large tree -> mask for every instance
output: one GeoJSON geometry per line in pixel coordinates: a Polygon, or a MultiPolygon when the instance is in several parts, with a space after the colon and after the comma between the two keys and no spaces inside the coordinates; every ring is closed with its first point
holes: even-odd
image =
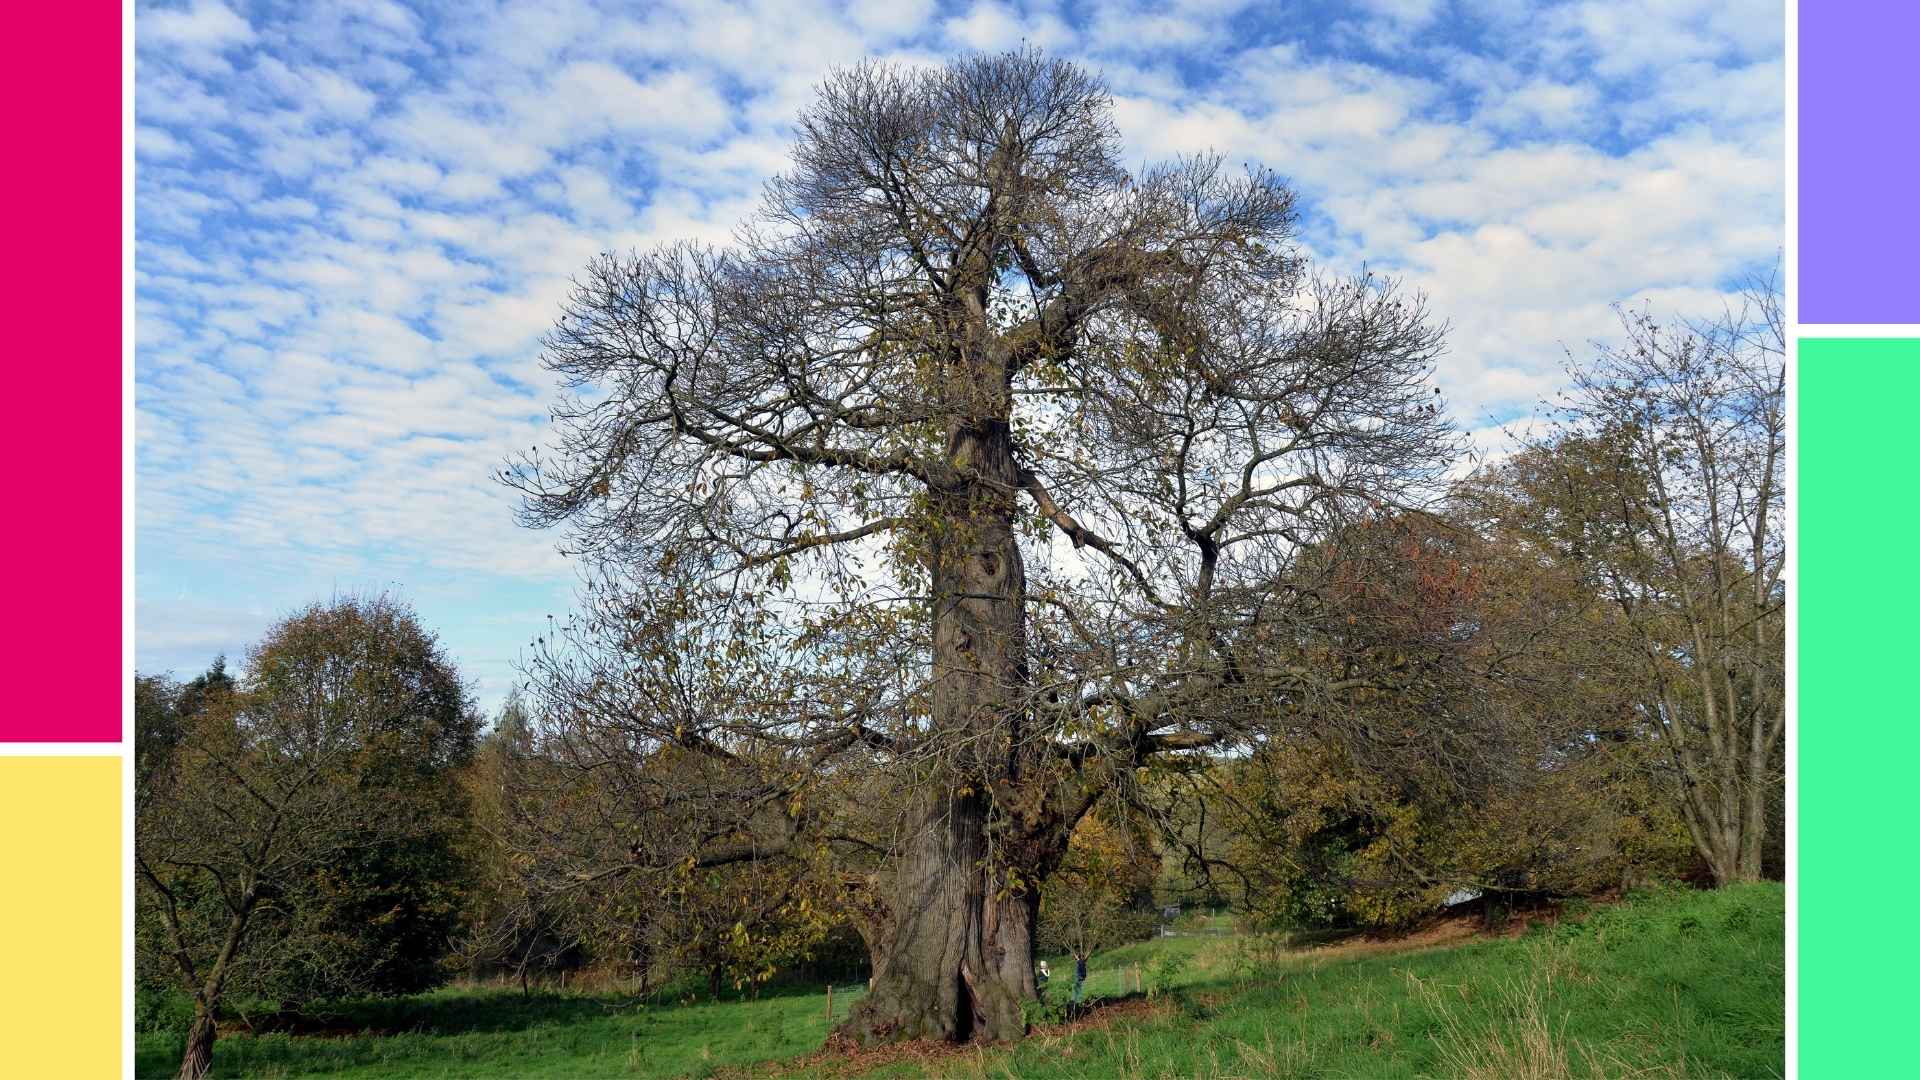
{"type": "Polygon", "coordinates": [[[571,548],[594,570],[584,613],[534,654],[535,692],[594,767],[668,747],[699,761],[699,783],[649,790],[640,801],[664,820],[624,863],[570,868],[569,881],[837,850],[877,875],[861,902],[876,982],[844,1030],[857,1039],[1019,1037],[1024,1002],[1034,999],[1033,934],[1039,894],[1079,821],[1151,756],[1255,741],[1282,705],[1390,683],[1410,665],[1303,664],[1301,645],[1324,615],[1296,557],[1348,520],[1420,498],[1452,451],[1430,370],[1443,338],[1417,298],[1369,275],[1335,282],[1312,274],[1294,242],[1296,195],[1277,175],[1204,156],[1128,172],[1101,81],[1067,62],[1023,51],[916,70],[869,63],[829,75],[798,122],[792,169],[769,183],[762,211],[723,249],[684,244],[592,261],[547,339],[546,364],[569,388],[553,408],[552,442],[504,469],[532,526],[568,525],[571,548]]]}

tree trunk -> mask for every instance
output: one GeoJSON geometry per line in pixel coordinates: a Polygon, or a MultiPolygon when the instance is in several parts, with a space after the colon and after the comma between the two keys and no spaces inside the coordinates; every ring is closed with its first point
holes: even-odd
{"type": "Polygon", "coordinates": [[[189,1028],[183,1057],[177,1076],[179,1080],[200,1080],[210,1072],[213,1049],[217,1033],[215,1017],[211,1006],[198,1002],[189,1028]]]}
{"type": "Polygon", "coordinates": [[[995,873],[987,859],[987,802],[979,793],[930,799],[922,825],[897,870],[893,900],[894,917],[876,953],[872,991],[851,1014],[840,1030],[862,1044],[917,1039],[1005,1041],[1021,1037],[1025,1031],[1025,1002],[1039,1000],[1033,970],[1038,888],[1008,889],[1004,873],[995,873]]]}
{"type": "Polygon", "coordinates": [[[195,1013],[189,1031],[178,1076],[179,1080],[199,1080],[210,1071],[212,1053],[217,1034],[216,1021],[218,1003],[221,999],[227,974],[247,932],[251,911],[257,896],[250,886],[241,899],[238,909],[232,912],[222,948],[207,976],[206,982],[195,991],[195,1013]]]}
{"type": "Polygon", "coordinates": [[[1017,474],[1006,422],[988,419],[953,425],[949,433],[949,458],[975,480],[937,494],[940,527],[932,538],[933,743],[942,750],[889,892],[890,921],[878,934],[873,989],[839,1030],[862,1043],[923,1038],[996,1041],[1020,1038],[1025,1032],[1025,1003],[1036,999],[1033,933],[1039,893],[1031,846],[1010,834],[1004,806],[995,810],[994,797],[1019,790],[1023,779],[1021,721],[1028,704],[1023,563],[1012,525],[1017,474]],[[1009,869],[1019,874],[1021,887],[1009,888],[1009,869]]]}
{"type": "MultiPolygon", "coordinates": [[[[1681,813],[1697,851],[1708,866],[1716,887],[1762,878],[1762,853],[1767,830],[1765,808],[1769,786],[1768,755],[1773,745],[1764,715],[1749,716],[1743,726],[1728,723],[1716,735],[1711,716],[1702,722],[1700,729],[1712,737],[1704,763],[1690,750],[1683,724],[1690,722],[1672,697],[1663,694],[1661,707],[1669,722],[1669,747],[1681,787],[1681,813]]],[[[1730,676],[1722,675],[1720,683],[1701,682],[1709,702],[1719,693],[1736,704],[1723,706],[1723,713],[1733,715],[1740,696],[1730,676]]]]}
{"type": "Polygon", "coordinates": [[[1745,764],[1745,785],[1742,795],[1743,807],[1742,841],[1739,872],[1742,880],[1757,881],[1763,878],[1763,854],[1767,830],[1767,797],[1772,786],[1768,765],[1772,746],[1767,734],[1772,728],[1770,711],[1762,707],[1749,718],[1747,758],[1745,764]]]}
{"type": "MultiPolygon", "coordinates": [[[[1716,886],[1761,880],[1760,854],[1765,836],[1765,816],[1756,817],[1746,805],[1758,794],[1764,797],[1764,792],[1743,793],[1734,811],[1728,815],[1705,816],[1690,805],[1682,807],[1697,850],[1707,864],[1716,886]]],[[[1715,809],[1723,809],[1717,800],[1713,805],[1715,809]]]]}

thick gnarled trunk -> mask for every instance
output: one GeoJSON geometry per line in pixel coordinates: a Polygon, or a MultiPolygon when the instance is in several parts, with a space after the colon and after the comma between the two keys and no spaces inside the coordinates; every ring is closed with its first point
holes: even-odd
{"type": "Polygon", "coordinates": [[[987,859],[985,800],[978,794],[930,799],[922,826],[896,871],[892,919],[882,947],[876,949],[873,990],[848,1019],[842,1031],[861,1043],[929,1038],[952,1041],[1018,1039],[1024,1032],[1024,1005],[1037,997],[1032,971],[1035,893],[1005,890],[987,859]]]}
{"type": "Polygon", "coordinates": [[[890,920],[875,948],[874,988],[841,1029],[860,1043],[917,1038],[1007,1040],[1025,1034],[1025,1003],[1036,999],[1033,934],[1038,902],[1031,844],[1012,838],[992,799],[1021,784],[1021,718],[1027,705],[1024,570],[1012,524],[1016,469],[1005,422],[989,421],[956,426],[949,434],[950,455],[975,481],[939,495],[944,528],[932,544],[933,722],[943,753],[925,783],[913,832],[896,869],[889,898],[890,920]],[[1029,884],[1008,888],[1009,868],[1029,884]]]}

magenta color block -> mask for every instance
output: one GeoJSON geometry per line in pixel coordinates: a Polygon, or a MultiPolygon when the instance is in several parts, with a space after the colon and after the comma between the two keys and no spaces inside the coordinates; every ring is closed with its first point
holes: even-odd
{"type": "Polygon", "coordinates": [[[0,51],[0,100],[4,100],[5,164],[0,173],[8,229],[4,260],[6,420],[0,427],[7,479],[4,539],[8,571],[0,615],[0,664],[9,684],[0,705],[0,741],[119,741],[129,676],[122,650],[121,492],[122,308],[121,4],[110,0],[71,0],[63,3],[10,4],[0,51]]]}

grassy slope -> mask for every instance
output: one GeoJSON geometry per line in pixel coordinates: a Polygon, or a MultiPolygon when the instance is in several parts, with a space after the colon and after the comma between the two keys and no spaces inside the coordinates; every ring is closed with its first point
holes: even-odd
{"type": "Polygon", "coordinates": [[[1256,973],[1248,969],[1246,941],[1203,944],[1164,1013],[1148,1021],[1067,1036],[1035,1038],[1000,1057],[978,1057],[942,1070],[953,1075],[1184,1077],[1623,1076],[1780,1076],[1784,1057],[1784,893],[1778,885],[1755,885],[1709,893],[1670,893],[1599,913],[1583,923],[1540,929],[1524,937],[1416,952],[1292,954],[1256,973]]]}
{"type": "MultiPolygon", "coordinates": [[[[1067,1035],[1040,1034],[1009,1051],[991,1050],[881,1068],[875,1075],[1198,1077],[1281,1076],[1312,1077],[1665,1075],[1767,1077],[1783,1072],[1783,892],[1776,884],[1709,892],[1663,894],[1520,938],[1414,952],[1353,949],[1281,954],[1260,951],[1253,940],[1194,935],[1141,943],[1094,957],[1088,991],[1098,998],[1131,993],[1135,961],[1149,983],[1159,960],[1173,955],[1186,961],[1153,1017],[1067,1035]]],[[[607,1076],[673,1077],[801,1056],[817,1048],[827,1028],[821,993],[798,993],[749,1002],[614,1011],[611,997],[545,995],[523,1004],[513,991],[449,992],[364,1008],[349,1019],[402,1034],[345,1038],[223,1037],[214,1056],[218,1076],[290,1077],[320,1073],[358,1077],[607,1076]]],[[[140,1075],[167,1075],[177,1062],[178,1038],[154,1034],[139,1041],[140,1075]]],[[[1055,994],[1067,993],[1072,965],[1053,962],[1055,994]]],[[[855,994],[835,994],[835,1015],[843,1017],[855,994]]]]}

